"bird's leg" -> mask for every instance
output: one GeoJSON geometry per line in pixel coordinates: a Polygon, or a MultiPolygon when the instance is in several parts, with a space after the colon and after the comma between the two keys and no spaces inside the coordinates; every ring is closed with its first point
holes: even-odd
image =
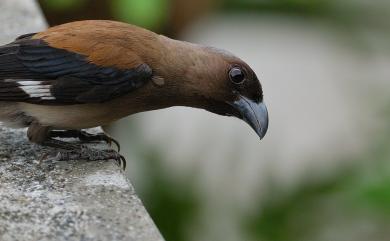
{"type": "Polygon", "coordinates": [[[48,138],[40,144],[42,145],[52,147],[64,150],[59,152],[55,159],[57,161],[81,160],[93,161],[102,160],[108,160],[115,159],[121,167],[122,165],[125,170],[126,166],[126,161],[124,157],[114,150],[100,150],[88,147],[85,145],[80,145],[75,143],[71,143],[51,138],[48,138]]]}
{"type": "MultiPolygon", "coordinates": [[[[53,132],[50,127],[41,125],[40,123],[34,122],[28,127],[27,135],[30,141],[34,143],[46,146],[62,149],[63,151],[59,153],[55,159],[60,161],[73,160],[79,160],[81,159],[90,161],[101,160],[109,160],[114,159],[121,165],[125,168],[126,166],[126,159],[117,152],[113,150],[100,150],[92,148],[87,147],[87,146],[74,143],[71,143],[55,139],[51,136],[60,137],[75,137],[74,134],[78,134],[76,137],[80,138],[79,134],[75,132],[66,132],[60,133],[59,131],[53,132]]],[[[43,155],[47,157],[47,154],[43,155]]]]}
{"type": "Polygon", "coordinates": [[[120,146],[119,142],[105,134],[106,133],[92,134],[88,133],[84,131],[78,130],[50,130],[49,133],[49,137],[54,138],[77,138],[82,142],[86,143],[98,141],[103,141],[109,144],[110,146],[113,142],[117,147],[119,153],[120,150],[120,146]]]}

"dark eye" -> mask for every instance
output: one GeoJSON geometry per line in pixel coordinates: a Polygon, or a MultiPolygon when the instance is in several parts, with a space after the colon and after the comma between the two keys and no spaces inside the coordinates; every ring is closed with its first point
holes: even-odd
{"type": "Polygon", "coordinates": [[[243,70],[238,67],[235,67],[230,70],[229,75],[231,81],[236,84],[240,84],[244,82],[245,78],[246,78],[244,73],[243,70]]]}

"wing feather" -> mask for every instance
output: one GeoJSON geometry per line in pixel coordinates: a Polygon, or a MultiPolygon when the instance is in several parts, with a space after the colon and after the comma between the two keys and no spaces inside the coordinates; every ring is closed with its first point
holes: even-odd
{"type": "Polygon", "coordinates": [[[36,39],[31,39],[31,35],[26,35],[19,38],[12,43],[4,46],[0,46],[0,101],[17,101],[44,104],[54,104],[58,105],[65,104],[96,103],[101,103],[126,94],[140,87],[152,79],[152,70],[147,64],[141,63],[128,69],[120,69],[113,66],[108,67],[98,66],[88,61],[88,57],[62,49],[54,48],[50,46],[42,40],[36,39]]]}

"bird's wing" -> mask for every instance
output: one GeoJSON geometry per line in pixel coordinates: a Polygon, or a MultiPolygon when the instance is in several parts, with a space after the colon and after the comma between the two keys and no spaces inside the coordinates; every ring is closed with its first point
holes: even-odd
{"type": "Polygon", "coordinates": [[[48,44],[44,40],[31,38],[34,34],[21,36],[12,43],[0,47],[0,101],[11,101],[26,102],[40,104],[53,104],[58,105],[67,104],[94,103],[101,103],[126,94],[142,86],[150,80],[152,76],[152,71],[150,67],[141,61],[134,61],[133,65],[126,68],[113,66],[101,66],[93,63],[88,56],[67,50],[53,47],[48,44]]]}

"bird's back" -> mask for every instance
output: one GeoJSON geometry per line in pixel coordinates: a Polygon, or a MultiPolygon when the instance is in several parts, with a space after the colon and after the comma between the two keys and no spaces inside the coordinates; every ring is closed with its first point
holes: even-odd
{"type": "Polygon", "coordinates": [[[99,103],[124,95],[140,87],[149,81],[152,75],[152,70],[146,63],[143,49],[151,50],[148,44],[154,45],[158,35],[146,30],[128,24],[110,21],[95,20],[70,23],[50,28],[43,32],[21,36],[11,43],[0,47],[0,101],[11,101],[26,102],[38,104],[52,104],[59,105],[66,104],[99,103]]]}

